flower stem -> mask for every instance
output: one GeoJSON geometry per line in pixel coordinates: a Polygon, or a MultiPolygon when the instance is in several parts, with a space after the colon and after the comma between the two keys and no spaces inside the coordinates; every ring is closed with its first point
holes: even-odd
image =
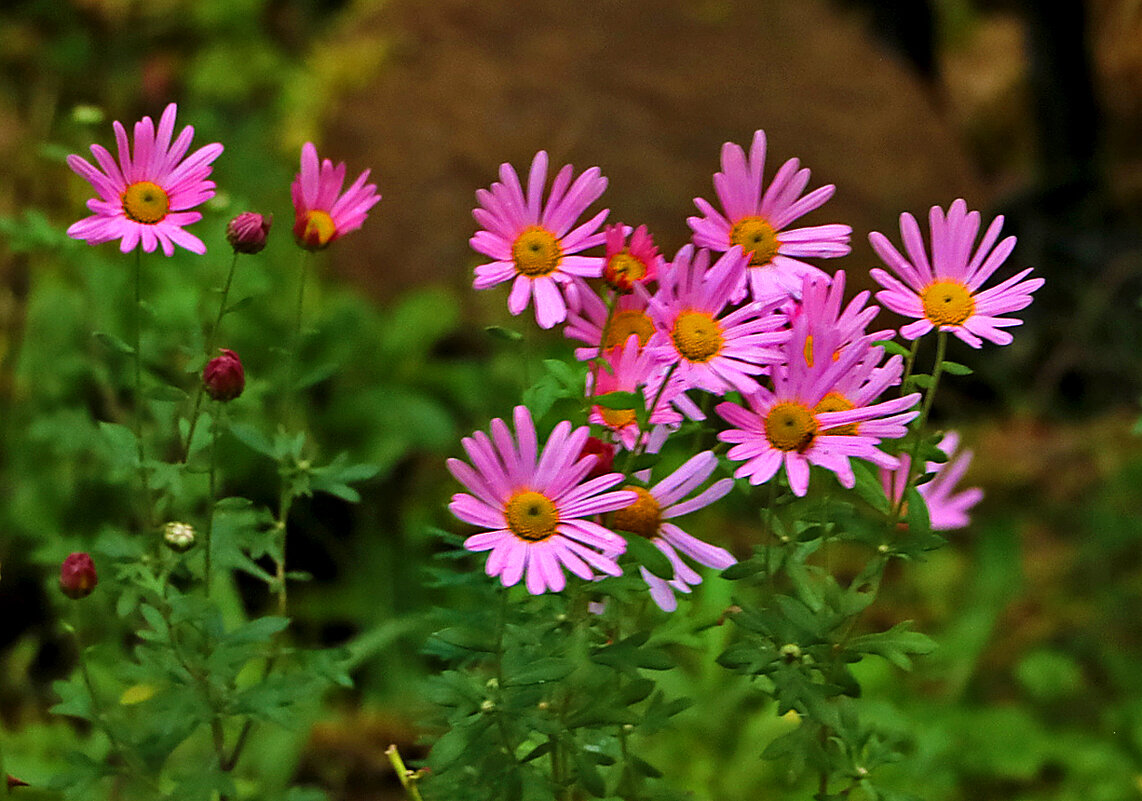
{"type": "Polygon", "coordinates": [[[395,744],[391,744],[385,751],[396,774],[410,801],[423,801],[416,783],[419,777],[417,773],[408,770],[395,744]]]}
{"type": "MultiPolygon", "coordinates": [[[[235,251],[222,292],[218,310],[215,320],[207,335],[205,353],[207,360],[211,358],[217,344],[217,337],[223,318],[227,312],[228,297],[236,269],[239,254],[235,251]]],[[[199,381],[185,445],[181,461],[185,463],[188,457],[194,434],[200,416],[205,387],[204,382],[199,381]]]]}
{"type": "Polygon", "coordinates": [[[919,346],[920,338],[913,340],[911,348],[906,359],[902,378],[900,386],[902,395],[907,394],[908,390],[907,386],[911,377],[919,346]]]}
{"type": "Polygon", "coordinates": [[[909,457],[908,472],[903,491],[893,506],[890,527],[894,530],[902,515],[906,495],[918,475],[918,460],[919,448],[924,436],[924,432],[942,371],[946,353],[947,333],[941,330],[937,334],[937,350],[930,383],[925,394],[920,414],[913,429],[913,437],[909,457]]]}
{"type": "Polygon", "coordinates": [[[291,424],[295,413],[295,408],[302,336],[302,328],[305,292],[308,269],[312,255],[311,251],[303,250],[299,268],[297,296],[293,329],[291,335],[287,377],[286,396],[286,406],[284,419],[287,426],[291,424]]]}
{"type": "Polygon", "coordinates": [[[205,594],[208,599],[211,593],[212,575],[212,536],[215,511],[217,500],[217,462],[218,422],[217,418],[212,418],[209,466],[209,506],[207,515],[204,542],[205,554],[205,594]]]}
{"type": "Polygon", "coordinates": [[[141,338],[142,319],[141,262],[141,249],[136,249],[134,276],[133,348],[134,362],[134,386],[135,406],[133,420],[133,425],[137,449],[138,470],[143,492],[144,506],[144,525],[150,528],[152,524],[151,496],[142,429],[143,425],[142,419],[143,411],[141,338]]]}

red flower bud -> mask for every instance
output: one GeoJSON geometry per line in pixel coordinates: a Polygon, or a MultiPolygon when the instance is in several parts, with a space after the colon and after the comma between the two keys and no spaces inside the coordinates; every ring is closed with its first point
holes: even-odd
{"type": "Polygon", "coordinates": [[[212,399],[219,401],[230,401],[241,395],[245,385],[245,379],[243,366],[239,357],[233,350],[225,349],[220,349],[221,354],[208,362],[203,372],[203,381],[207,392],[212,399]]]}
{"type": "Polygon", "coordinates": [[[579,458],[592,454],[598,457],[595,464],[584,479],[584,481],[612,472],[615,450],[614,444],[606,442],[599,438],[591,436],[586,440],[579,458]]]}
{"type": "Polygon", "coordinates": [[[244,212],[235,217],[228,223],[226,231],[226,238],[236,253],[253,254],[260,252],[265,246],[267,237],[273,221],[272,215],[265,216],[254,212],[244,212]]]}
{"type": "Polygon", "coordinates": [[[98,583],[98,579],[93,561],[86,552],[76,552],[69,555],[62,563],[60,571],[60,589],[68,597],[72,599],[79,599],[85,597],[91,593],[98,583]]]}

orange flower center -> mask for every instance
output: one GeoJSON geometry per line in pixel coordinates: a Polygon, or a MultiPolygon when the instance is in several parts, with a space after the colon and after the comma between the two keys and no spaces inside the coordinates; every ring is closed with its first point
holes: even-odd
{"type": "Polygon", "coordinates": [[[633,284],[646,276],[648,272],[647,265],[628,251],[625,250],[611,257],[607,262],[604,268],[603,277],[609,285],[617,290],[626,292],[631,290],[633,284]]]}
{"type": "Polygon", "coordinates": [[[617,511],[614,520],[614,527],[620,530],[634,533],[649,539],[657,535],[661,521],[661,508],[650,492],[641,487],[626,485],[621,489],[635,492],[638,496],[637,502],[617,511]]]}
{"type": "Polygon", "coordinates": [[[312,250],[318,250],[327,246],[337,233],[336,224],[328,212],[320,210],[310,210],[297,219],[294,229],[295,236],[299,244],[304,248],[312,250]]]}
{"type": "Polygon", "coordinates": [[[719,323],[708,313],[688,310],[677,317],[673,330],[673,338],[676,349],[682,357],[692,362],[707,362],[721,351],[724,340],[719,323]]]}
{"type": "Polygon", "coordinates": [[[794,451],[803,452],[811,446],[818,430],[818,423],[814,413],[803,404],[793,401],[785,401],[772,406],[764,421],[764,430],[767,439],[774,448],[787,452],[794,451]]]}
{"type": "MultiPolygon", "coordinates": [[[[844,411],[854,409],[854,404],[838,392],[833,391],[826,394],[814,408],[814,413],[844,411]]],[[[854,436],[858,434],[858,426],[855,422],[848,424],[825,429],[824,433],[832,435],[849,435],[854,436]]]]}
{"type": "Polygon", "coordinates": [[[530,226],[522,231],[512,246],[512,255],[518,273],[534,278],[548,275],[555,271],[559,264],[562,256],[562,251],[555,235],[540,226],[530,226]]]}
{"type": "Polygon", "coordinates": [[[542,494],[531,490],[520,490],[513,494],[505,506],[505,515],[508,527],[517,537],[529,542],[539,542],[547,539],[554,535],[556,525],[559,521],[558,510],[552,501],[542,494]]]}
{"type": "Polygon", "coordinates": [[[968,288],[958,281],[947,280],[932,283],[921,294],[921,301],[925,317],[935,325],[939,326],[950,325],[961,325],[973,315],[975,308],[975,302],[968,288]]]}
{"type": "Polygon", "coordinates": [[[155,224],[163,220],[169,211],[169,197],[165,190],[156,184],[149,181],[141,181],[129,185],[124,191],[121,198],[124,213],[129,219],[142,224],[155,224]]]}
{"type": "Polygon", "coordinates": [[[605,340],[605,348],[610,348],[624,345],[632,334],[638,334],[640,347],[646,345],[655,330],[653,322],[643,311],[625,310],[614,313],[608,327],[605,340]]]}
{"type": "Polygon", "coordinates": [[[749,267],[760,267],[769,265],[778,252],[780,244],[773,228],[766,220],[758,216],[747,216],[737,221],[732,227],[730,233],[730,244],[740,245],[745,253],[750,255],[749,267]]]}
{"type": "Polygon", "coordinates": [[[612,429],[619,429],[636,422],[637,418],[635,410],[631,409],[612,409],[599,406],[598,409],[606,425],[612,429]]]}

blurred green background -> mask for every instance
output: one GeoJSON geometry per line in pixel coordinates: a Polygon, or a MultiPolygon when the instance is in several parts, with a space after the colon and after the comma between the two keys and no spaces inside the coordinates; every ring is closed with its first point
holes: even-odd
{"type": "MultiPolygon", "coordinates": [[[[191,340],[157,336],[147,349],[173,370],[195,350],[214,301],[191,290],[223,280],[228,262],[224,222],[244,209],[274,213],[277,223],[265,254],[242,262],[236,290],[256,299],[226,324],[250,376],[245,415],[267,394],[286,334],[296,266],[288,188],[304,140],[355,173],[370,167],[384,197],[363,229],[328,250],[310,306],[308,415],[321,449],[382,466],[356,506],[320,493],[294,510],[290,564],[316,577],[292,593],[297,638],[313,644],[352,643],[359,656],[356,691],[327,699],[304,730],[275,732],[252,757],[259,768],[351,800],[391,798],[399,792],[382,750],[395,741],[415,758],[426,708],[419,681],[438,666],[419,653],[433,604],[463,605],[466,598],[423,581],[438,545],[430,526],[458,529],[443,506],[455,486],[442,465],[463,435],[510,410],[523,384],[517,354],[481,330],[507,321],[503,291],[471,292],[473,190],[491,183],[501,160],[521,166],[541,147],[557,162],[603,168],[612,220],[649,224],[666,254],[685,242],[692,196],[709,197],[720,145],[766,128],[774,164],[796,155],[837,195],[807,223],[851,222],[855,252],[839,262],[857,287],[868,286],[870,229],[896,237],[897,214],[965,197],[971,207],[1005,215],[1020,243],[1009,265],[1032,266],[1048,279],[1009,348],[949,354],[977,371],[942,388],[935,419],[961,428],[977,458],[968,479],[988,493],[971,525],[925,563],[894,571],[870,626],[912,618],[941,645],[908,676],[882,664],[863,665],[868,716],[914,742],[894,781],[932,801],[1009,799],[1119,801],[1142,796],[1142,453],[1132,428],[1137,417],[1142,246],[1142,4],[1135,0],[1066,1],[872,0],[537,0],[523,4],[484,0],[10,0],[0,10],[0,713],[7,768],[34,784],[46,782],[59,751],[85,734],[45,711],[55,702],[49,683],[70,671],[74,657],[58,630],[55,572],[62,556],[99,540],[98,510],[120,507],[98,459],[97,421],[115,418],[124,364],[90,337],[94,330],[126,331],[130,267],[110,244],[93,250],[61,233],[82,214],[89,187],[66,167],[64,156],[112,141],[110,120],[133,121],[176,100],[197,144],[225,143],[213,175],[220,190],[195,228],[209,255],[148,259],[147,290],[157,318],[191,340]]],[[[695,631],[730,604],[729,587],[713,579],[664,626],[696,650],[664,681],[700,701],[652,745],[650,756],[698,798],[799,797],[758,754],[788,724],[712,661],[726,630],[695,631]]],[[[259,499],[274,493],[257,458],[232,440],[226,460],[229,491],[259,499]]],[[[724,520],[736,553],[749,553],[750,525],[724,520]]],[[[239,588],[252,613],[269,605],[254,586],[239,588]]],[[[553,357],[570,352],[557,333],[538,340],[553,357]]]]}

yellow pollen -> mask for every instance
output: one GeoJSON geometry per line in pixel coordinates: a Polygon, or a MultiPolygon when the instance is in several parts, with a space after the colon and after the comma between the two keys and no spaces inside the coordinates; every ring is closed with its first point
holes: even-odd
{"type": "Polygon", "coordinates": [[[625,250],[611,257],[604,269],[604,277],[611,286],[624,290],[630,290],[632,284],[644,278],[648,272],[646,264],[625,250]]]}
{"type": "Polygon", "coordinates": [[[973,315],[975,308],[975,302],[968,288],[958,281],[947,280],[930,284],[921,294],[921,301],[925,317],[937,326],[952,325],[961,325],[973,315]]]}
{"type": "Polygon", "coordinates": [[[758,216],[747,216],[737,221],[730,230],[730,244],[740,245],[745,252],[750,254],[750,267],[760,267],[769,265],[778,252],[780,244],[773,228],[767,221],[758,216]]]}
{"type": "Polygon", "coordinates": [[[637,418],[636,412],[632,409],[623,409],[621,410],[602,407],[597,407],[606,425],[612,429],[619,429],[636,422],[637,418]]]}
{"type": "Polygon", "coordinates": [[[682,357],[692,362],[707,362],[721,351],[724,340],[719,323],[708,313],[695,311],[687,311],[679,315],[675,322],[672,334],[676,349],[682,357]]]}
{"type": "Polygon", "coordinates": [[[625,310],[614,313],[606,333],[605,348],[610,348],[624,345],[632,334],[638,334],[640,347],[645,346],[655,330],[654,325],[650,318],[643,312],[634,310],[625,310]]]}
{"type": "Polygon", "coordinates": [[[156,184],[148,181],[141,181],[129,185],[122,194],[121,199],[124,213],[129,219],[142,224],[155,224],[163,220],[169,211],[169,197],[165,191],[156,184]]]}
{"type": "Polygon", "coordinates": [[[538,277],[548,275],[556,270],[562,257],[562,252],[557,238],[549,231],[539,226],[530,226],[522,231],[512,246],[512,256],[518,272],[529,277],[538,277]]]}
{"type": "MultiPolygon", "coordinates": [[[[814,408],[814,413],[844,411],[854,409],[854,404],[838,392],[833,391],[826,394],[814,408]]],[[[854,436],[858,434],[858,424],[852,423],[826,429],[822,432],[831,435],[849,435],[854,436]]]]}
{"type": "Polygon", "coordinates": [[[633,504],[617,511],[614,520],[614,527],[620,530],[634,533],[647,538],[657,536],[661,520],[661,509],[658,503],[648,490],[640,487],[627,485],[621,489],[635,492],[638,496],[638,500],[633,504]]]}
{"type": "Polygon", "coordinates": [[[513,494],[504,507],[508,527],[517,537],[529,542],[537,542],[545,540],[554,535],[556,525],[559,521],[558,511],[553,502],[541,493],[529,490],[520,490],[513,494]]]}
{"type": "Polygon", "coordinates": [[[802,404],[794,401],[786,401],[774,405],[766,416],[764,423],[765,436],[770,443],[777,450],[803,452],[810,447],[818,431],[818,424],[813,412],[802,404]]]}
{"type": "Polygon", "coordinates": [[[310,249],[321,249],[328,245],[336,233],[336,225],[329,213],[321,210],[310,210],[295,228],[295,233],[304,246],[310,249]]]}

